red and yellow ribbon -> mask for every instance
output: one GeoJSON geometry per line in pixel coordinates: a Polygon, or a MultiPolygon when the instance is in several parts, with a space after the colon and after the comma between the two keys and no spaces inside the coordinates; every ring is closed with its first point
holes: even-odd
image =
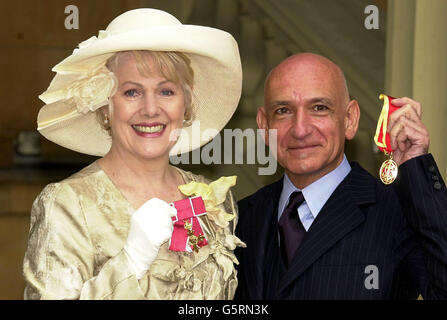
{"type": "Polygon", "coordinates": [[[398,109],[399,107],[392,104],[391,101],[396,98],[384,94],[380,94],[379,99],[383,101],[383,106],[379,118],[374,139],[375,142],[378,147],[385,155],[389,155],[390,159],[386,160],[382,165],[379,171],[379,176],[382,182],[387,185],[393,183],[397,176],[398,169],[397,165],[392,158],[392,151],[390,137],[389,133],[387,133],[387,128],[389,120],[390,115],[398,109]]]}
{"type": "Polygon", "coordinates": [[[391,148],[390,136],[387,132],[388,121],[391,114],[399,108],[399,107],[392,104],[391,101],[396,98],[384,94],[380,94],[379,99],[383,101],[383,105],[382,110],[380,114],[376,130],[376,133],[374,137],[374,140],[379,149],[387,155],[391,154],[393,150],[391,148]]]}
{"type": "Polygon", "coordinates": [[[207,213],[202,197],[197,196],[173,202],[171,206],[175,207],[177,211],[177,215],[172,218],[174,225],[172,237],[171,237],[169,249],[172,251],[186,251],[190,252],[193,251],[197,252],[203,246],[207,245],[207,240],[205,236],[199,220],[197,217],[207,213]]]}

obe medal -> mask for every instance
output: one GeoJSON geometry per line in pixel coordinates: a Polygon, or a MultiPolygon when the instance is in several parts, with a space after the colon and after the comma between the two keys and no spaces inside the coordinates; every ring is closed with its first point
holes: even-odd
{"type": "Polygon", "coordinates": [[[394,98],[390,96],[384,94],[380,94],[379,99],[383,100],[383,107],[379,118],[375,135],[374,140],[379,149],[386,155],[390,156],[389,160],[384,161],[379,171],[379,175],[380,179],[384,184],[388,185],[394,182],[397,176],[398,172],[398,167],[396,163],[392,157],[392,151],[391,147],[390,136],[387,132],[387,128],[389,116],[395,111],[399,108],[399,107],[392,104],[391,102],[394,98]]]}

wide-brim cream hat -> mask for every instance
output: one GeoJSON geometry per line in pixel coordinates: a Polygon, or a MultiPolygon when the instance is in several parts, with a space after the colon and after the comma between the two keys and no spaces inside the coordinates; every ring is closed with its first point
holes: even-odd
{"type": "MultiPolygon", "coordinates": [[[[240,98],[242,86],[242,71],[240,57],[237,43],[231,34],[221,30],[209,27],[183,24],[173,16],[160,10],[146,8],[128,11],[115,18],[104,31],[79,44],[71,55],[51,69],[57,73],[46,91],[38,97],[47,104],[39,110],[37,122],[39,132],[49,140],[72,150],[90,155],[103,156],[109,151],[112,142],[110,135],[99,122],[95,110],[107,104],[109,96],[114,90],[113,77],[105,66],[107,60],[116,52],[133,50],[174,51],[185,53],[191,61],[191,66],[194,72],[193,99],[193,121],[199,121],[201,133],[209,129],[219,132],[227,124],[237,107],[240,98]]],[[[192,131],[193,125],[185,128],[171,151],[171,155],[192,151],[215,137],[208,134],[203,137],[194,136],[192,131]]]]}

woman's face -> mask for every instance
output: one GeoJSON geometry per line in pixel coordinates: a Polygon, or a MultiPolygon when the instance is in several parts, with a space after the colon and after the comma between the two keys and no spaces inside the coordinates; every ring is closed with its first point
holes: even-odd
{"type": "Polygon", "coordinates": [[[138,70],[134,55],[130,53],[120,57],[120,62],[114,71],[118,81],[118,88],[116,94],[112,97],[113,105],[113,113],[111,117],[112,148],[126,156],[130,154],[135,157],[149,159],[164,157],[169,157],[169,151],[176,142],[175,134],[171,134],[182,127],[185,112],[184,93],[181,85],[168,80],[162,75],[149,55],[142,55],[152,74],[148,77],[142,76],[138,70]]]}

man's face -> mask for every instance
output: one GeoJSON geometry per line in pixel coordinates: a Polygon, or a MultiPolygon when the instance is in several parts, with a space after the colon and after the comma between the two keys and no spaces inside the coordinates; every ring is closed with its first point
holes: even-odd
{"type": "MultiPolygon", "coordinates": [[[[274,70],[266,87],[265,106],[259,109],[257,119],[260,129],[277,129],[277,160],[290,175],[304,178],[311,183],[336,168],[343,158],[345,138],[351,139],[355,134],[358,122],[357,116],[354,132],[351,127],[351,122],[349,110],[352,106],[353,101],[349,102],[347,94],[343,94],[343,85],[336,81],[343,81],[340,75],[326,65],[313,63],[303,63],[280,67],[274,70]]],[[[268,142],[268,131],[266,138],[268,142]]]]}

